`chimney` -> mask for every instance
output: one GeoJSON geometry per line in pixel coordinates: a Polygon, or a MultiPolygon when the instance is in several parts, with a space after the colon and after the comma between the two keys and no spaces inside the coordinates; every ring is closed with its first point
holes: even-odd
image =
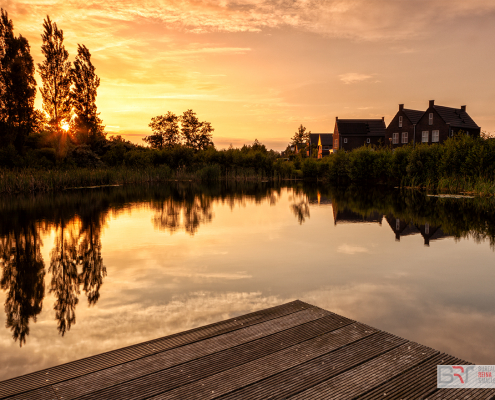
{"type": "Polygon", "coordinates": [[[336,118],[336,122],[338,119],[338,115],[336,118]]]}
{"type": "Polygon", "coordinates": [[[384,117],[382,117],[382,121],[384,121],[384,117]]]}
{"type": "Polygon", "coordinates": [[[461,107],[461,111],[464,111],[465,113],[466,109],[466,105],[462,105],[461,107]]]}
{"type": "Polygon", "coordinates": [[[429,102],[429,106],[430,108],[434,106],[434,100],[430,100],[429,102]]]}
{"type": "Polygon", "coordinates": [[[404,108],[404,104],[399,104],[399,111],[402,111],[404,108]]]}

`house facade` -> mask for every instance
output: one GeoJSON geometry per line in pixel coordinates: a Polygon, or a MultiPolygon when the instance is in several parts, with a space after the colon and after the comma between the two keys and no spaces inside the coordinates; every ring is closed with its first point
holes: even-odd
{"type": "Polygon", "coordinates": [[[380,119],[340,119],[336,117],[335,127],[333,137],[333,151],[343,150],[350,151],[356,148],[366,145],[381,145],[385,144],[386,125],[385,126],[384,117],[380,119]]]}
{"type": "Polygon", "coordinates": [[[406,145],[414,142],[416,136],[417,125],[419,121],[423,116],[425,112],[423,111],[404,108],[404,104],[399,104],[399,110],[386,129],[385,142],[386,145],[390,145],[394,148],[406,145]]]}
{"type": "Polygon", "coordinates": [[[468,135],[479,136],[481,129],[467,113],[465,104],[459,108],[455,108],[436,105],[434,100],[430,100],[428,109],[424,112],[416,110],[404,109],[403,104],[399,105],[399,110],[387,128],[386,133],[386,141],[393,147],[398,147],[411,143],[415,144],[424,143],[430,144],[441,143],[453,136],[461,131],[468,135]]]}

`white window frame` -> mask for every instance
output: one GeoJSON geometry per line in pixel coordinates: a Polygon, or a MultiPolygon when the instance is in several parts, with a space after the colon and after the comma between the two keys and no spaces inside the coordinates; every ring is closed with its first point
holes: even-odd
{"type": "Polygon", "coordinates": [[[438,143],[439,141],[439,130],[432,130],[432,143],[438,143]]]}
{"type": "Polygon", "coordinates": [[[408,143],[408,132],[402,132],[402,143],[408,143]]]}
{"type": "Polygon", "coordinates": [[[429,125],[433,125],[433,113],[429,113],[429,125]]]}
{"type": "Polygon", "coordinates": [[[392,143],[395,144],[399,144],[399,133],[393,133],[392,138],[392,143]]]}
{"type": "Polygon", "coordinates": [[[343,138],[344,143],[347,144],[347,138],[343,138]]]}
{"type": "Polygon", "coordinates": [[[403,117],[401,116],[399,116],[399,122],[398,120],[399,127],[402,127],[403,123],[403,117]]]}
{"type": "Polygon", "coordinates": [[[429,131],[422,131],[422,143],[428,143],[429,141],[429,131]],[[425,139],[426,137],[426,141],[425,139]]]}
{"type": "Polygon", "coordinates": [[[370,142],[370,138],[367,138],[367,139],[366,143],[369,144],[370,144],[371,140],[370,142]]]}

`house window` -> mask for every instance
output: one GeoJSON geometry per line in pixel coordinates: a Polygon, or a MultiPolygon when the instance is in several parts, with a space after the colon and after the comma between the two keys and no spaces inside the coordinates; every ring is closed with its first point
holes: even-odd
{"type": "Polygon", "coordinates": [[[429,225],[427,222],[425,225],[425,234],[427,234],[428,236],[429,232],[429,225]]]}
{"type": "Polygon", "coordinates": [[[402,132],[402,143],[408,143],[408,132],[402,132]]]}
{"type": "Polygon", "coordinates": [[[340,148],[338,146],[338,139],[335,139],[334,144],[334,148],[336,149],[340,148]]]}
{"type": "Polygon", "coordinates": [[[393,133],[393,138],[392,136],[393,141],[392,139],[393,144],[398,144],[399,142],[399,133],[393,133]]]}
{"type": "Polygon", "coordinates": [[[429,139],[429,131],[422,131],[422,142],[424,143],[428,143],[429,139]]]}
{"type": "Polygon", "coordinates": [[[403,117],[401,116],[399,116],[399,120],[398,124],[399,122],[399,127],[402,127],[403,121],[403,117]]]}
{"type": "Polygon", "coordinates": [[[344,143],[347,143],[347,138],[342,139],[344,140],[344,143]]]}
{"type": "Polygon", "coordinates": [[[396,219],[396,231],[399,231],[400,229],[400,220],[398,219],[396,219]]]}
{"type": "Polygon", "coordinates": [[[367,139],[366,143],[369,144],[370,144],[370,138],[367,138],[367,139]]]}
{"type": "Polygon", "coordinates": [[[433,130],[432,133],[432,142],[439,142],[439,130],[433,130]]]}
{"type": "Polygon", "coordinates": [[[433,113],[429,113],[429,125],[433,125],[433,113]]]}
{"type": "Polygon", "coordinates": [[[328,150],[329,148],[329,146],[323,146],[324,151],[325,150],[328,150]]]}

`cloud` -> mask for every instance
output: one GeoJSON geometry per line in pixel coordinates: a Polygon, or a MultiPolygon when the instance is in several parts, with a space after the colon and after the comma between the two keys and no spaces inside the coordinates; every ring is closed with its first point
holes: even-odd
{"type": "Polygon", "coordinates": [[[365,253],[369,252],[369,250],[363,247],[350,245],[346,244],[342,244],[344,245],[339,246],[337,250],[337,252],[345,254],[351,255],[359,253],[365,253]]]}
{"type": "Polygon", "coordinates": [[[346,84],[351,84],[364,81],[369,79],[373,76],[364,74],[356,73],[345,73],[347,74],[343,74],[339,75],[340,80],[346,84]]]}

